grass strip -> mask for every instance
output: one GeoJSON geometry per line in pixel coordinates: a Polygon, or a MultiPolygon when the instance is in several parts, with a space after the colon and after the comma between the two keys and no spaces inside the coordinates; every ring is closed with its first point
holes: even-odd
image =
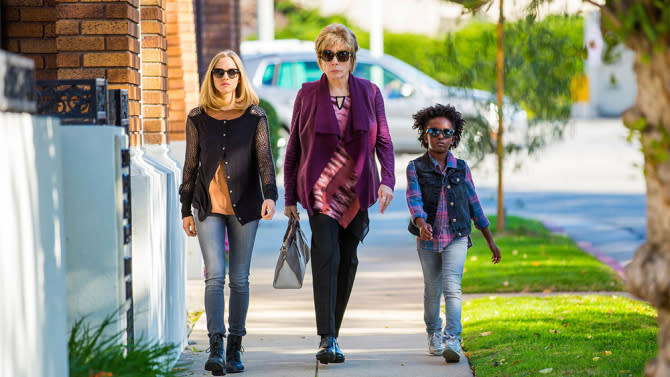
{"type": "Polygon", "coordinates": [[[464,349],[477,376],[534,376],[545,375],[578,376],[642,376],[645,364],[657,354],[657,311],[648,304],[625,297],[596,295],[576,296],[561,295],[542,297],[485,297],[464,302],[463,309],[464,330],[463,335],[464,349]]]}
{"type": "MultiPolygon", "coordinates": [[[[463,293],[507,292],[602,291],[623,291],[624,283],[617,273],[591,255],[583,251],[567,236],[551,233],[538,221],[508,215],[505,234],[493,234],[502,254],[502,261],[497,265],[493,265],[490,260],[491,254],[481,233],[473,229],[472,237],[473,247],[468,251],[462,283],[463,293]]],[[[491,215],[491,229],[495,229],[496,218],[491,215]]]]}

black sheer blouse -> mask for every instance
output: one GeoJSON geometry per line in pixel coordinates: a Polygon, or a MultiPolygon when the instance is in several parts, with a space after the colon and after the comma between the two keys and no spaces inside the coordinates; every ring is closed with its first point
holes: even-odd
{"type": "Polygon", "coordinates": [[[235,215],[241,224],[260,219],[263,198],[276,201],[278,196],[267,119],[263,110],[255,105],[250,105],[240,117],[228,120],[218,120],[210,116],[200,107],[195,108],[189,113],[186,124],[186,152],[183,173],[183,181],[179,189],[182,217],[192,216],[191,205],[198,210],[198,217],[201,222],[211,213],[211,204],[209,196],[209,186],[220,164],[224,162],[229,193],[235,215]]]}

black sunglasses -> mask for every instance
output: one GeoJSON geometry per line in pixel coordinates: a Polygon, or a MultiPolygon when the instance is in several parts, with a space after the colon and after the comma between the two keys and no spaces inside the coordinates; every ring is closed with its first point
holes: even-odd
{"type": "Polygon", "coordinates": [[[231,79],[235,79],[241,71],[238,69],[230,69],[226,70],[218,68],[214,68],[213,70],[212,68],[212,74],[217,78],[223,78],[224,74],[227,74],[228,78],[231,79]]]}
{"type": "Polygon", "coordinates": [[[325,50],[320,53],[321,60],[322,59],[327,62],[328,62],[332,61],[334,57],[337,57],[338,62],[347,62],[351,56],[351,52],[344,50],[335,52],[331,50],[325,50]]]}
{"type": "Polygon", "coordinates": [[[438,137],[441,133],[445,138],[449,138],[454,136],[455,132],[455,130],[446,128],[442,129],[434,128],[429,128],[426,133],[432,137],[438,137]]]}

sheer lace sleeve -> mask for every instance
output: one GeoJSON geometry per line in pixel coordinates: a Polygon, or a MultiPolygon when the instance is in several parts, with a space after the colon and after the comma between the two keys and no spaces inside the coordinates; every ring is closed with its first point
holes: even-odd
{"type": "Polygon", "coordinates": [[[259,121],[256,128],[255,137],[255,149],[258,163],[258,167],[262,185],[263,195],[265,199],[273,199],[276,203],[278,196],[275,175],[274,163],[270,144],[269,129],[267,118],[263,110],[259,106],[255,106],[251,109],[251,113],[259,117],[259,121]]]}
{"type": "Polygon", "coordinates": [[[197,109],[194,109],[188,116],[186,124],[186,149],[184,162],[182,183],[179,188],[180,200],[182,204],[181,213],[182,211],[182,218],[192,216],[192,212],[191,207],[199,162],[199,154],[200,150],[198,134],[198,130],[193,121],[192,117],[197,109]]]}

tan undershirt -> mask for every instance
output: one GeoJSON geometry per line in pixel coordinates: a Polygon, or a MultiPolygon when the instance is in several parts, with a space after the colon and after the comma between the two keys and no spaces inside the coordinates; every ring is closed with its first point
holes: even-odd
{"type": "MultiPolygon", "coordinates": [[[[222,160],[209,186],[209,194],[213,213],[228,215],[234,215],[233,209],[226,178],[226,172],[224,163],[222,160]]],[[[217,120],[229,120],[237,118],[244,114],[244,111],[211,111],[209,108],[206,113],[217,120]]]]}
{"type": "Polygon", "coordinates": [[[227,184],[225,167],[223,161],[222,162],[217,169],[217,170],[209,186],[209,193],[212,209],[212,213],[215,213],[227,215],[234,215],[233,209],[229,193],[229,189],[227,184]]]}

